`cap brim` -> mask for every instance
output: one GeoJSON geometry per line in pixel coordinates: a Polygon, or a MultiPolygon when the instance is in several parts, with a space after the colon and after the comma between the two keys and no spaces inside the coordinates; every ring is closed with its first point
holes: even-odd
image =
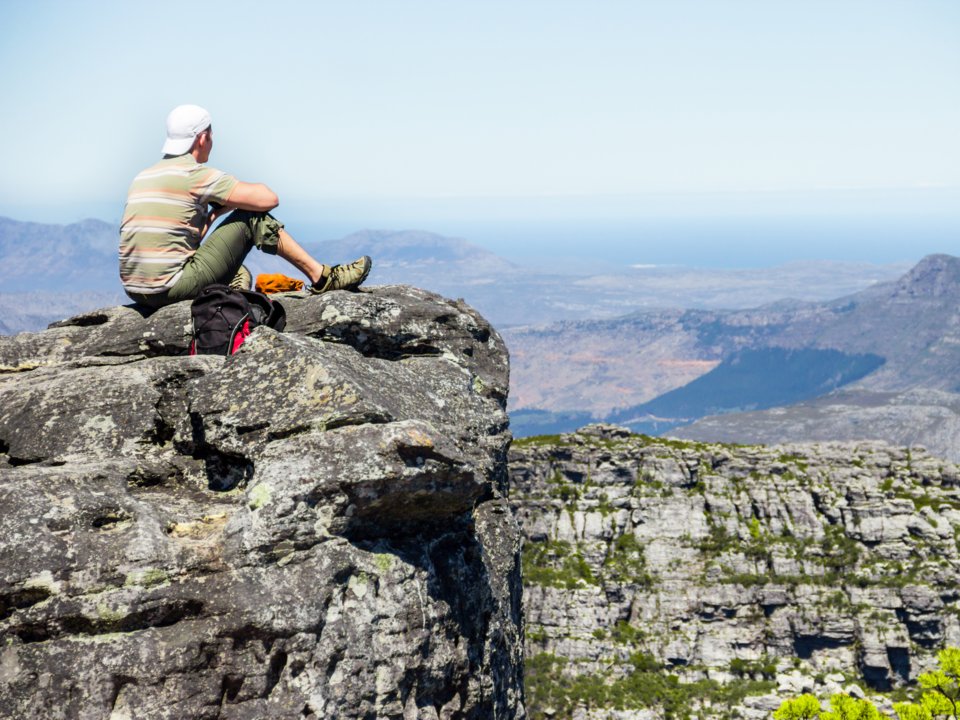
{"type": "Polygon", "coordinates": [[[189,151],[193,144],[195,138],[167,138],[163,146],[162,151],[163,155],[180,155],[189,151]]]}

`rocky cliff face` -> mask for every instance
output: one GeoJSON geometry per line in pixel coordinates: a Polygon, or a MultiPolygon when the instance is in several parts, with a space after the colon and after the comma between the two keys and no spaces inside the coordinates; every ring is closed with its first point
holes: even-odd
{"type": "Polygon", "coordinates": [[[768,717],[782,699],[810,690],[824,697],[839,691],[878,693],[902,687],[935,663],[934,652],[946,644],[960,645],[959,468],[924,453],[875,444],[835,444],[762,447],[688,443],[637,436],[611,426],[590,426],[574,434],[515,441],[510,454],[511,503],[525,533],[524,567],[527,632],[528,707],[531,717],[564,716],[625,719],[669,715],[700,706],[706,717],[768,717]]]}
{"type": "Polygon", "coordinates": [[[0,340],[0,716],[23,718],[522,718],[519,535],[506,503],[507,355],[499,335],[470,308],[409,287],[382,287],[367,292],[286,298],[287,333],[261,328],[230,358],[184,356],[189,328],[189,304],[171,306],[146,317],[125,306],[76,317],[42,332],[0,340]]]}

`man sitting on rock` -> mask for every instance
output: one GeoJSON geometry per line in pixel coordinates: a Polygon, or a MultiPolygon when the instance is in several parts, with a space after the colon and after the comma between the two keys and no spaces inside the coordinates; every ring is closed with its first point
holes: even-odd
{"type": "Polygon", "coordinates": [[[194,105],[180,105],[168,115],[163,159],[136,176],[129,190],[120,231],[120,277],[128,297],[140,304],[155,308],[198,296],[204,286],[217,282],[243,289],[251,287],[251,273],[241,264],[253,245],[269,254],[280,255],[308,277],[310,292],[318,293],[339,289],[355,289],[365,280],[373,263],[367,255],[349,264],[328,266],[315,261],[286,231],[283,225],[269,213],[279,202],[275,193],[264,184],[246,183],[206,165],[213,145],[211,117],[205,109],[194,105]],[[228,217],[204,239],[209,229],[221,215],[232,210],[228,217]]]}

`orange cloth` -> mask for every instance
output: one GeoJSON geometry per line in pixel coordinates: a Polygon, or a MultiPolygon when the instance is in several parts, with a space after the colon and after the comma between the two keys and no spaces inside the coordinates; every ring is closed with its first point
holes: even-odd
{"type": "Polygon", "coordinates": [[[283,292],[298,291],[302,290],[304,286],[304,282],[278,273],[260,274],[256,277],[255,290],[267,294],[271,294],[283,292]]]}

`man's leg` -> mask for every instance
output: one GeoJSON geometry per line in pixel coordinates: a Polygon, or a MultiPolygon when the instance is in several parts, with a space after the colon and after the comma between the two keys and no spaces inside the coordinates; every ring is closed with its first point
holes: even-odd
{"type": "Polygon", "coordinates": [[[279,240],[277,248],[277,255],[290,263],[308,277],[311,285],[315,285],[325,273],[326,267],[311,257],[289,234],[285,229],[281,228],[279,232],[279,240]]]}
{"type": "Polygon", "coordinates": [[[229,283],[240,271],[244,259],[253,246],[268,254],[276,254],[289,262],[308,277],[313,293],[337,289],[354,289],[366,278],[372,263],[366,256],[348,265],[326,266],[316,261],[284,230],[283,225],[268,213],[235,210],[214,230],[210,233],[184,267],[183,274],[168,294],[168,301],[173,302],[196,297],[204,286],[214,283],[229,283]]]}
{"type": "Polygon", "coordinates": [[[242,265],[228,284],[230,288],[237,290],[250,290],[253,286],[253,281],[252,274],[246,266],[242,265]]]}
{"type": "Polygon", "coordinates": [[[349,264],[329,266],[319,263],[281,226],[278,232],[279,238],[276,250],[276,254],[293,265],[309,278],[309,288],[311,292],[318,293],[336,289],[354,289],[366,279],[372,265],[370,258],[365,256],[349,264]]]}
{"type": "Polygon", "coordinates": [[[170,302],[196,297],[205,286],[215,283],[231,284],[241,272],[243,260],[255,245],[265,252],[275,254],[282,225],[269,214],[238,210],[233,212],[203,240],[200,247],[188,261],[179,280],[169,292],[170,302]]]}

